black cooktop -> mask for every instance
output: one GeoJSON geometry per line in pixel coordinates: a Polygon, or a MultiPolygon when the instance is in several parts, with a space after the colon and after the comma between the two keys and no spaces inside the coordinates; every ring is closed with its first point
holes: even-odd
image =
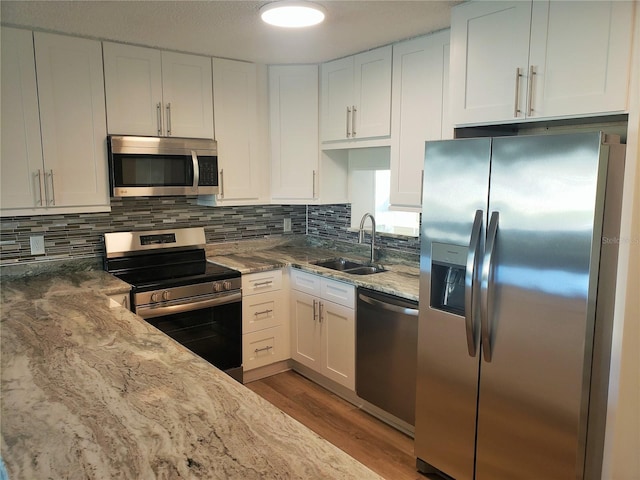
{"type": "Polygon", "coordinates": [[[119,258],[105,259],[105,269],[127,283],[133,286],[136,291],[152,290],[156,289],[222,280],[241,277],[241,273],[237,271],[221,265],[207,262],[204,249],[145,254],[119,258]]]}

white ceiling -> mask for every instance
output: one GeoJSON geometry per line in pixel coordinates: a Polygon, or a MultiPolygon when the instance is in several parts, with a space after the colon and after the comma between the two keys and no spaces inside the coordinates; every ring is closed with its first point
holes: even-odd
{"type": "Polygon", "coordinates": [[[2,24],[160,48],[269,64],[288,63],[319,63],[445,28],[450,25],[450,8],[461,1],[360,1],[317,0],[328,11],[324,24],[302,30],[273,27],[262,23],[259,18],[259,8],[270,1],[237,0],[233,1],[189,1],[156,1],[152,0],[130,1],[74,0],[22,1],[0,0],[0,18],[2,24]]]}

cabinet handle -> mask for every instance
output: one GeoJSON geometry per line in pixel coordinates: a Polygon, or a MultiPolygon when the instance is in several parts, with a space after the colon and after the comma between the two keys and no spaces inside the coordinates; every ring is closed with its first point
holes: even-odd
{"type": "Polygon", "coordinates": [[[37,177],[38,187],[39,192],[40,194],[39,199],[37,202],[40,206],[44,206],[43,201],[42,177],[42,172],[39,168],[36,174],[34,174],[34,177],[37,177]]]}
{"type": "Polygon", "coordinates": [[[159,136],[162,135],[162,119],[161,104],[162,103],[158,102],[156,107],[157,119],[157,132],[159,136]]]}
{"type": "Polygon", "coordinates": [[[129,304],[128,306],[129,300],[128,295],[125,295],[123,298],[122,306],[128,309],[129,309],[129,304]]]}
{"type": "Polygon", "coordinates": [[[528,107],[527,116],[531,116],[534,110],[533,107],[533,98],[534,82],[534,78],[536,75],[535,66],[530,66],[528,85],[528,107]]]}
{"type": "Polygon", "coordinates": [[[52,169],[48,172],[50,173],[45,174],[45,193],[47,201],[47,205],[56,205],[55,200],[55,186],[53,170],[52,169]],[[48,187],[47,177],[51,178],[50,179],[51,187],[52,196],[51,194],[51,199],[49,199],[49,195],[47,185],[48,187]]]}
{"type": "Polygon", "coordinates": [[[421,170],[420,187],[420,191],[419,202],[421,206],[423,201],[424,185],[424,169],[421,170]]]}
{"type": "Polygon", "coordinates": [[[318,301],[314,299],[313,302],[313,320],[314,322],[317,320],[318,316],[317,311],[317,307],[318,301]]]}
{"type": "Polygon", "coordinates": [[[171,123],[171,103],[167,103],[166,109],[167,117],[166,122],[167,120],[167,135],[171,137],[172,132],[170,131],[172,130],[171,123]]]}
{"type": "Polygon", "coordinates": [[[273,312],[273,309],[266,309],[266,310],[254,313],[254,316],[264,315],[268,315],[268,314],[273,312]]]}
{"type": "Polygon", "coordinates": [[[348,139],[351,135],[350,129],[351,121],[351,110],[349,106],[347,106],[346,109],[346,136],[348,139]]]}
{"type": "Polygon", "coordinates": [[[268,281],[258,282],[257,282],[253,284],[254,288],[258,287],[269,286],[273,284],[273,281],[269,280],[268,281]]]}
{"type": "Polygon", "coordinates": [[[223,169],[221,169],[220,172],[219,176],[220,190],[219,196],[220,198],[224,198],[224,182],[223,169]]]}
{"type": "Polygon", "coordinates": [[[318,302],[319,304],[319,323],[322,323],[323,319],[323,311],[324,307],[322,302],[318,302]]]}
{"type": "Polygon", "coordinates": [[[272,346],[267,346],[262,348],[256,349],[255,348],[254,353],[257,353],[263,351],[268,351],[274,347],[272,346]]]}
{"type": "Polygon", "coordinates": [[[516,68],[516,75],[515,82],[516,80],[515,91],[515,100],[514,105],[515,103],[514,112],[514,117],[517,118],[521,112],[520,108],[519,107],[520,85],[522,75],[520,67],[516,68]]]}
{"type": "Polygon", "coordinates": [[[316,170],[313,170],[312,173],[312,198],[315,199],[316,197],[316,170]]]}
{"type": "Polygon", "coordinates": [[[357,109],[355,105],[352,108],[351,127],[351,134],[352,138],[356,136],[356,115],[357,109]]]}

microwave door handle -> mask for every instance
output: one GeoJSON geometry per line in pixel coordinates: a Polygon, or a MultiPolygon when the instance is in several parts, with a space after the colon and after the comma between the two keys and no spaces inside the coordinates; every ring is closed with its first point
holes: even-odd
{"type": "Polygon", "coordinates": [[[192,186],[194,190],[197,189],[199,182],[199,166],[198,159],[196,151],[192,150],[191,152],[193,167],[193,184],[192,186]]]}

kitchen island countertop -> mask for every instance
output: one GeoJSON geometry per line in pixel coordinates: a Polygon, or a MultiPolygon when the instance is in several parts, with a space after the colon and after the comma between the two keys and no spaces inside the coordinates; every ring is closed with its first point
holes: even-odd
{"type": "Polygon", "coordinates": [[[2,282],[1,307],[2,403],[1,453],[11,478],[122,479],[170,479],[181,478],[228,479],[380,479],[376,474],[278,409],[122,307],[113,305],[105,295],[126,291],[127,286],[104,272],[67,272],[63,275],[49,274],[2,282]]]}

